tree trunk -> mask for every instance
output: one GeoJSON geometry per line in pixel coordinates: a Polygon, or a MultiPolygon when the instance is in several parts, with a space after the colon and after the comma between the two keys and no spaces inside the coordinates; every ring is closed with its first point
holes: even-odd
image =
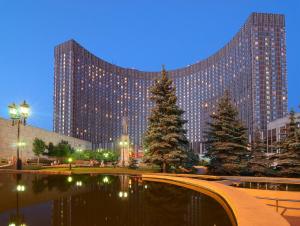
{"type": "Polygon", "coordinates": [[[166,173],[167,171],[167,165],[165,161],[164,160],[162,167],[163,173],[166,173]]]}
{"type": "Polygon", "coordinates": [[[37,157],[37,165],[39,165],[39,161],[40,157],[38,155],[37,157]]]}

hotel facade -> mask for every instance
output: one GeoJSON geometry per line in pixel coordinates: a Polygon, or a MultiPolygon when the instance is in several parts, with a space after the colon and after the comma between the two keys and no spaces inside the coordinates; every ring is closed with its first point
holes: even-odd
{"type": "MultiPolygon", "coordinates": [[[[178,98],[178,105],[185,111],[184,118],[189,121],[186,126],[187,130],[187,136],[193,149],[200,154],[203,150],[204,134],[211,114],[215,112],[219,99],[227,88],[230,92],[233,100],[239,111],[240,118],[248,129],[250,141],[255,128],[259,128],[266,135],[268,123],[287,115],[287,88],[285,16],[277,14],[254,13],[249,16],[246,22],[228,44],[208,58],[183,68],[168,71],[168,76],[173,80],[178,98]]],[[[137,148],[142,147],[142,138],[147,126],[147,120],[152,104],[149,100],[149,88],[157,78],[161,77],[161,72],[147,72],[134,69],[124,68],[109,63],[97,57],[72,39],[55,47],[54,110],[54,131],[65,135],[87,140],[93,143],[94,148],[115,148],[122,133],[122,120],[126,119],[128,123],[128,131],[131,143],[137,148]]]]}

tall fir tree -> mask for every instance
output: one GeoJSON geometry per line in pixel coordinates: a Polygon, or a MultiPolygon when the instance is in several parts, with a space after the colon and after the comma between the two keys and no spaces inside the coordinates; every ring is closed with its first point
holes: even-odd
{"type": "Polygon", "coordinates": [[[266,174],[268,169],[270,165],[270,163],[266,155],[267,147],[266,145],[263,141],[261,137],[261,132],[256,128],[254,132],[254,135],[253,140],[251,144],[251,156],[248,165],[250,172],[258,176],[261,176],[266,174]]]}
{"type": "Polygon", "coordinates": [[[149,162],[155,164],[160,165],[163,172],[166,172],[171,165],[177,167],[187,160],[188,142],[186,135],[186,131],[183,127],[187,121],[183,119],[184,111],[179,108],[177,104],[177,99],[174,86],[172,80],[168,78],[166,70],[163,67],[162,71],[162,75],[161,79],[156,80],[154,84],[150,89],[151,95],[150,99],[154,104],[148,119],[148,126],[144,136],[144,146],[146,150],[145,158],[145,162],[149,162]]]}
{"type": "Polygon", "coordinates": [[[286,135],[284,139],[279,142],[278,143],[277,147],[279,150],[279,154],[276,155],[276,167],[279,171],[280,176],[300,176],[300,130],[298,126],[297,125],[295,113],[292,109],[289,115],[289,119],[290,121],[287,127],[286,131],[286,135]]]}
{"type": "Polygon", "coordinates": [[[206,156],[211,160],[208,166],[209,171],[214,174],[239,175],[246,169],[247,161],[249,157],[249,151],[247,150],[248,142],[247,136],[246,129],[238,118],[238,112],[236,108],[231,101],[229,91],[226,90],[223,97],[219,101],[216,113],[211,115],[211,122],[208,123],[209,128],[206,132],[206,142],[207,152],[206,156]]]}

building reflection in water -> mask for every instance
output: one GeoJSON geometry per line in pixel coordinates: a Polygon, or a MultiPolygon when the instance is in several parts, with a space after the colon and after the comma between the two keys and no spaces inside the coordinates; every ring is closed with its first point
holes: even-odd
{"type": "Polygon", "coordinates": [[[114,226],[199,226],[227,226],[232,225],[223,207],[216,201],[210,197],[195,191],[173,185],[163,183],[142,181],[141,177],[124,175],[115,176],[111,175],[74,175],[70,176],[56,175],[23,175],[22,181],[19,177],[15,181],[8,175],[0,179],[3,184],[6,184],[5,189],[11,187],[5,191],[0,188],[0,197],[10,196],[6,198],[12,200],[17,197],[15,205],[7,200],[5,202],[0,202],[0,219],[4,219],[6,223],[3,225],[16,226],[95,226],[101,225],[114,226]],[[41,209],[36,206],[48,203],[47,208],[41,209]],[[10,218],[5,218],[5,212],[9,214],[10,218]]]}
{"type": "Polygon", "coordinates": [[[20,197],[25,190],[26,190],[26,186],[21,182],[22,176],[22,174],[16,174],[16,185],[14,190],[12,191],[16,193],[16,204],[15,213],[11,213],[9,218],[9,222],[8,226],[26,226],[25,218],[23,214],[20,211],[20,197]]]}
{"type": "Polygon", "coordinates": [[[125,175],[121,175],[111,183],[106,183],[112,180],[112,176],[105,176],[100,179],[101,183],[91,184],[84,188],[83,192],[73,194],[73,196],[63,197],[53,201],[53,226],[107,225],[150,226],[157,225],[200,226],[215,225],[207,223],[213,222],[217,225],[225,226],[230,224],[228,218],[224,215],[224,211],[219,211],[220,205],[211,198],[200,193],[171,185],[153,182],[149,183],[143,183],[139,177],[132,177],[125,175]]]}

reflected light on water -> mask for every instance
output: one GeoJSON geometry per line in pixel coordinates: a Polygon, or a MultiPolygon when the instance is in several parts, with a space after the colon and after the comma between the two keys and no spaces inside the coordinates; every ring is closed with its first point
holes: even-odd
{"type": "Polygon", "coordinates": [[[127,198],[128,197],[128,193],[126,192],[120,191],[119,193],[119,197],[122,198],[127,198]]]}
{"type": "Polygon", "coordinates": [[[102,183],[109,183],[109,178],[106,176],[105,176],[102,181],[104,182],[102,183]]]}
{"type": "Polygon", "coordinates": [[[82,185],[82,181],[77,181],[76,184],[76,186],[81,187],[82,185]]]}
{"type": "Polygon", "coordinates": [[[70,175],[67,179],[68,182],[72,182],[73,180],[73,179],[70,175]]]}
{"type": "Polygon", "coordinates": [[[163,226],[167,225],[174,226],[204,226],[209,225],[228,226],[232,226],[230,219],[226,213],[225,209],[213,198],[199,192],[169,184],[147,181],[143,181],[141,177],[126,175],[35,175],[26,174],[19,177],[13,174],[2,174],[0,178],[0,184],[7,185],[0,190],[0,225],[13,226],[49,226],[70,225],[74,226],[95,225],[99,225],[114,226],[119,225],[142,226],[163,226]],[[87,225],[86,219],[90,220],[87,225]]]}
{"type": "Polygon", "coordinates": [[[17,185],[16,189],[18,192],[22,192],[26,190],[26,189],[25,185],[17,185]]]}

